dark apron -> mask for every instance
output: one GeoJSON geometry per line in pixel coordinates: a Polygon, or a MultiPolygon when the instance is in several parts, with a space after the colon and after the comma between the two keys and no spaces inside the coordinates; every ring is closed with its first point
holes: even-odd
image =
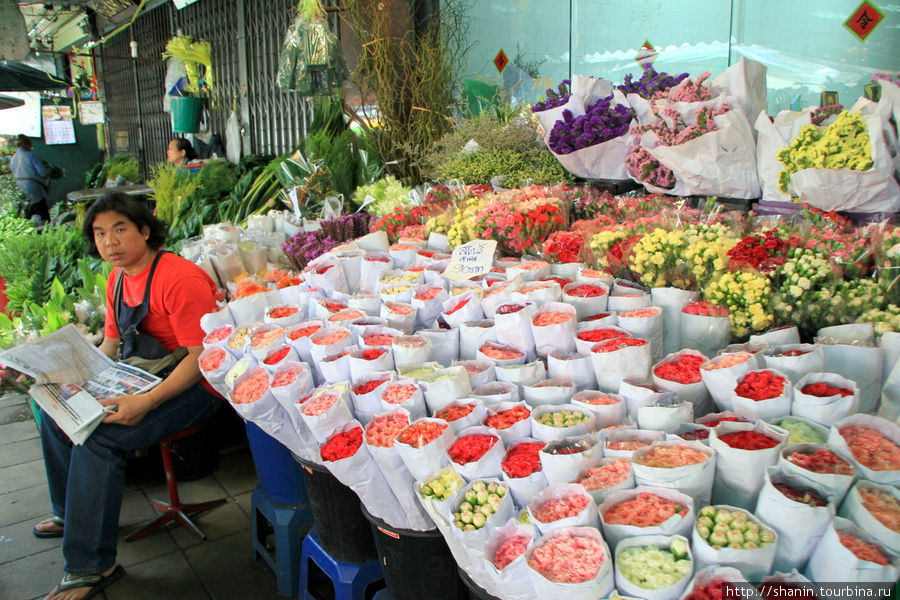
{"type": "Polygon", "coordinates": [[[135,356],[147,359],[160,359],[172,353],[165,346],[152,336],[140,332],[139,327],[149,311],[150,295],[152,280],[159,261],[162,255],[169,251],[159,251],[154,259],[148,277],[142,302],[136,306],[128,306],[122,299],[122,286],[124,271],[119,272],[115,290],[114,305],[116,309],[116,324],[119,335],[119,346],[117,360],[124,360],[135,356]]]}

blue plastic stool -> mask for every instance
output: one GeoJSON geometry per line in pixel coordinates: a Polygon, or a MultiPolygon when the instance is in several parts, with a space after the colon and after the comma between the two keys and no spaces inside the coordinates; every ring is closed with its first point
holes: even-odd
{"type": "Polygon", "coordinates": [[[378,559],[362,564],[342,563],[331,556],[323,549],[318,538],[315,525],[308,533],[303,541],[300,561],[299,592],[298,600],[316,600],[314,596],[308,592],[308,585],[310,576],[309,561],[313,561],[332,582],[334,589],[334,600],[364,600],[364,595],[368,585],[383,579],[382,567],[378,559]]]}
{"type": "Polygon", "coordinates": [[[301,528],[305,525],[312,523],[313,519],[311,508],[308,503],[289,505],[272,502],[258,486],[251,495],[251,542],[252,558],[262,557],[276,575],[277,587],[279,594],[292,596],[297,593],[298,571],[301,543],[301,528]],[[274,534],[275,555],[269,551],[266,542],[270,529],[274,534]]]}

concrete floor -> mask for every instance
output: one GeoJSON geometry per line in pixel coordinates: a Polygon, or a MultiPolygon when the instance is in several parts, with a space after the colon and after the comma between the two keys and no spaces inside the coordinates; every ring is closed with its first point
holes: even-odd
{"type": "MultiPolygon", "coordinates": [[[[213,474],[197,480],[178,484],[182,501],[195,502],[225,497],[228,503],[197,517],[195,521],[208,537],[205,543],[182,527],[168,528],[128,544],[122,538],[155,515],[150,498],[167,499],[161,475],[154,481],[129,481],[124,498],[120,521],[119,561],[128,574],[109,588],[102,597],[108,600],[234,600],[282,598],[277,592],[274,574],[262,560],[253,560],[250,543],[250,494],[258,483],[250,452],[246,446],[237,445],[220,453],[220,465],[213,474]]],[[[32,525],[51,514],[37,427],[24,396],[8,395],[0,399],[0,600],[27,600],[43,598],[62,578],[60,539],[36,539],[31,533],[32,525]]]]}

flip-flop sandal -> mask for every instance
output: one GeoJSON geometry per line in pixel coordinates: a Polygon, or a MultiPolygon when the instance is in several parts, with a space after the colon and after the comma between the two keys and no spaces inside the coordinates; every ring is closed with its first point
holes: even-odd
{"type": "Polygon", "coordinates": [[[32,532],[36,538],[56,538],[63,537],[64,529],[64,521],[56,516],[42,521],[33,527],[32,532]],[[38,526],[46,524],[60,528],[53,530],[42,530],[38,529],[38,526]]]}
{"type": "Polygon", "coordinates": [[[125,574],[124,568],[118,563],[110,574],[105,576],[98,574],[74,576],[66,575],[57,586],[54,593],[58,593],[81,588],[90,588],[90,591],[80,600],[87,600],[94,598],[119,579],[125,574]]]}

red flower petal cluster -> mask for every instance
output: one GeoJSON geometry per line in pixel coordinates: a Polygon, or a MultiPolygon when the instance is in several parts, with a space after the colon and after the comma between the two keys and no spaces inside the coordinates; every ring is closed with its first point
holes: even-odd
{"type": "Polygon", "coordinates": [[[475,407],[474,402],[460,406],[449,406],[439,410],[434,414],[435,418],[439,418],[448,422],[452,422],[471,414],[475,407]]]}
{"type": "Polygon", "coordinates": [[[889,564],[888,560],[876,545],[864,541],[848,533],[839,533],[839,539],[842,544],[852,552],[855,556],[861,560],[872,562],[884,566],[889,564]]]}
{"type": "Polygon", "coordinates": [[[374,360],[380,357],[385,354],[386,350],[382,348],[371,348],[363,351],[360,355],[362,359],[367,360],[374,360]]]}
{"type": "Polygon", "coordinates": [[[270,353],[267,357],[263,360],[264,364],[270,365],[274,365],[284,359],[290,351],[290,346],[284,346],[283,347],[270,353]]]}
{"type": "Polygon", "coordinates": [[[585,234],[579,231],[556,231],[549,236],[542,246],[542,250],[547,259],[555,262],[564,263],[578,262],[580,253],[585,241],[585,234]]]}
{"type": "Polygon", "coordinates": [[[437,423],[430,421],[417,421],[402,431],[397,438],[398,442],[406,444],[414,448],[419,448],[426,445],[439,437],[449,426],[445,423],[437,423]]]}
{"type": "Polygon", "coordinates": [[[636,338],[616,338],[597,344],[592,348],[592,352],[599,353],[613,352],[627,347],[636,346],[643,346],[647,344],[647,340],[636,338]]]}
{"type": "Polygon", "coordinates": [[[654,370],[654,374],[662,379],[682,384],[689,384],[701,382],[700,367],[706,360],[703,356],[690,353],[683,353],[673,360],[658,365],[654,370]]]}
{"type": "Polygon", "coordinates": [[[854,475],[855,469],[846,461],[831,451],[825,448],[819,448],[812,452],[794,452],[788,457],[788,461],[802,468],[816,473],[827,474],[854,475]]]}
{"type": "Polygon", "coordinates": [[[833,386],[823,382],[819,382],[815,383],[809,384],[801,388],[801,392],[805,394],[820,397],[829,397],[839,395],[842,397],[852,396],[853,392],[850,390],[833,386]]]}
{"type": "Polygon", "coordinates": [[[468,435],[457,439],[454,443],[448,450],[448,454],[450,458],[454,463],[462,465],[477,461],[483,457],[485,453],[493,447],[497,442],[498,438],[492,435],[468,435]]]}
{"type": "Polygon", "coordinates": [[[747,373],[735,389],[735,393],[739,396],[758,401],[775,398],[783,395],[786,379],[767,370],[747,373]]]}
{"type": "Polygon", "coordinates": [[[520,406],[515,407],[486,417],[483,422],[484,425],[495,429],[506,429],[510,427],[521,420],[529,418],[531,413],[528,407],[520,406]]]}
{"type": "Polygon", "coordinates": [[[688,303],[682,310],[683,313],[695,315],[721,317],[726,317],[730,314],[727,308],[704,301],[688,303]]]}
{"type": "Polygon", "coordinates": [[[526,477],[542,469],[539,457],[539,451],[546,445],[542,442],[522,442],[508,450],[500,467],[509,478],[519,478],[526,477]]]}
{"type": "Polygon", "coordinates": [[[787,244],[786,240],[780,237],[776,229],[770,229],[765,231],[751,234],[743,238],[740,242],[727,252],[729,259],[729,270],[734,271],[749,267],[767,273],[774,270],[785,263],[787,244]]]}
{"type": "Polygon", "coordinates": [[[718,438],[732,448],[747,450],[756,450],[772,448],[778,444],[778,441],[761,433],[753,431],[741,431],[720,435],[718,438]]]}
{"type": "Polygon", "coordinates": [[[322,445],[320,451],[322,459],[326,461],[337,461],[354,455],[361,446],[363,438],[363,431],[362,427],[356,427],[348,431],[335,434],[322,445]]]}
{"type": "Polygon", "coordinates": [[[576,336],[578,339],[586,342],[599,342],[612,339],[623,338],[629,337],[629,333],[609,328],[601,328],[603,329],[589,330],[579,332],[576,336]]]}
{"type": "Polygon", "coordinates": [[[689,594],[683,600],[723,600],[726,589],[730,590],[727,597],[731,597],[738,592],[732,583],[724,580],[713,580],[705,586],[697,586],[693,587],[689,594]]]}
{"type": "Polygon", "coordinates": [[[588,284],[581,284],[572,289],[571,289],[566,292],[571,297],[590,298],[599,297],[607,294],[607,291],[601,287],[588,284]]]}
{"type": "Polygon", "coordinates": [[[461,301],[454,307],[450,310],[445,313],[445,314],[449,315],[454,313],[461,309],[469,302],[469,298],[466,299],[461,301]]]}
{"type": "Polygon", "coordinates": [[[385,379],[381,380],[375,379],[362,384],[357,385],[353,388],[353,392],[358,395],[363,395],[371,392],[389,380],[385,379]]]}

